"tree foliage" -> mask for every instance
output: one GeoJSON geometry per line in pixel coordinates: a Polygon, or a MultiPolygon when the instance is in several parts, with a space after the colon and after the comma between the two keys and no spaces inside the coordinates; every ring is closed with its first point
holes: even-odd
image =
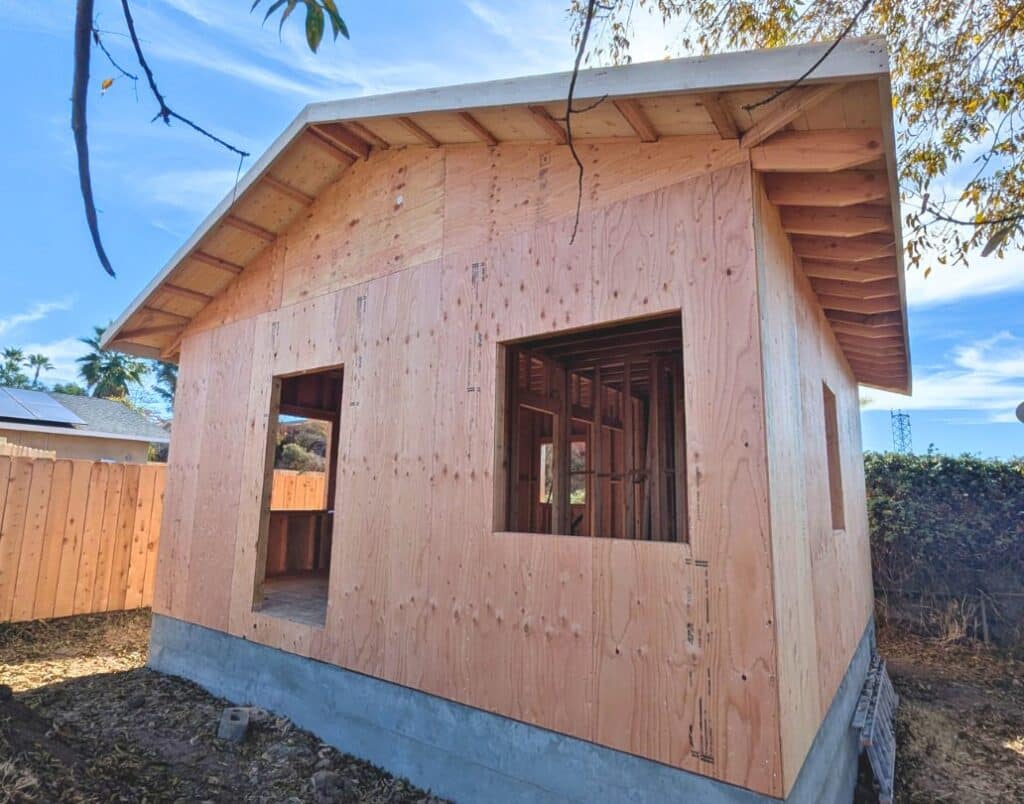
{"type": "MultiPolygon", "coordinates": [[[[680,52],[707,53],[749,48],[768,48],[837,38],[850,26],[851,35],[883,34],[891,50],[894,104],[897,115],[901,187],[907,211],[906,249],[910,264],[928,266],[933,254],[938,263],[965,264],[974,252],[1002,254],[1008,246],[1024,247],[1024,166],[1020,157],[1024,148],[1024,2],[1009,0],[647,0],[614,0],[601,4],[590,60],[630,61],[631,15],[643,10],[656,14],[677,35],[680,52]]],[[[582,29],[588,4],[583,0],[572,0],[577,36],[582,29]]]]}
{"type": "Polygon", "coordinates": [[[132,387],[141,385],[145,376],[149,371],[149,365],[144,361],[135,359],[120,353],[103,349],[100,345],[104,331],[103,327],[95,326],[93,335],[79,340],[92,350],[78,358],[79,374],[93,397],[128,400],[132,387]]]}

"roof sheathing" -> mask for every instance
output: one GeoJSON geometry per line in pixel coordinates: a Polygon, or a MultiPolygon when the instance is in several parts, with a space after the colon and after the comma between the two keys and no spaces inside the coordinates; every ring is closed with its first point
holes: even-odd
{"type": "MultiPolygon", "coordinates": [[[[296,152],[287,150],[302,137],[320,140],[310,127],[342,122],[393,126],[412,117],[429,128],[430,121],[445,113],[454,121],[459,113],[476,112],[482,122],[506,109],[536,109],[563,103],[571,73],[562,73],[308,104],[239,182],[237,188],[221,202],[105,334],[102,343],[149,357],[167,354],[170,326],[141,326],[137,316],[173,273],[196,265],[193,252],[211,249],[211,244],[223,239],[233,213],[252,205],[252,189],[296,152]]],[[[581,100],[606,96],[610,101],[663,96],[710,95],[783,86],[798,78],[828,47],[821,44],[585,70],[578,77],[576,97],[581,100]]],[[[864,81],[877,82],[883,112],[883,134],[895,237],[900,244],[898,196],[895,186],[895,145],[889,113],[888,53],[882,39],[845,39],[814,72],[807,85],[864,81]]],[[[904,342],[906,346],[906,316],[901,249],[896,248],[904,342]]],[[[210,297],[218,295],[234,277],[227,270],[218,287],[207,290],[210,297]]],[[[905,391],[900,383],[883,386],[905,391]]],[[[909,391],[909,357],[905,386],[909,391]]],[[[253,256],[235,266],[239,271],[253,256]]],[[[432,134],[426,131],[424,141],[429,143],[432,134]]],[[[348,167],[342,162],[338,176],[348,167]]],[[[282,233],[290,224],[282,220],[282,233]]],[[[416,123],[405,132],[415,131],[416,123]]]]}

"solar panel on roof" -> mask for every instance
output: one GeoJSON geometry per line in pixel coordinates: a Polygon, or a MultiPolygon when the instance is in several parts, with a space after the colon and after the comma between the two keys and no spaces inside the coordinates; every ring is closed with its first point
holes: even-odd
{"type": "Polygon", "coordinates": [[[0,388],[0,417],[5,418],[12,418],[16,419],[33,418],[30,413],[9,394],[8,389],[0,388]]]}
{"type": "MultiPolygon", "coordinates": [[[[7,413],[0,412],[0,416],[23,419],[68,424],[85,424],[85,421],[44,392],[31,390],[6,388],[2,389],[16,406],[21,410],[17,412],[7,413]]],[[[0,402],[0,411],[5,408],[0,402]]]]}

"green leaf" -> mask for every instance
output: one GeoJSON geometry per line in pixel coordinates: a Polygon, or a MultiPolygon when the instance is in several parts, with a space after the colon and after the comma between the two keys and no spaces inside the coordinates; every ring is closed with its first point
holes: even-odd
{"type": "Polygon", "coordinates": [[[307,1],[306,30],[307,42],[311,50],[315,53],[319,46],[323,36],[325,24],[324,15],[322,8],[314,2],[307,1]]]}
{"type": "MultiPolygon", "coordinates": [[[[288,4],[282,16],[279,25],[279,36],[281,32],[284,24],[288,17],[296,7],[298,0],[287,0],[288,4]]],[[[278,1],[277,5],[278,5],[286,0],[279,0],[278,1]]]]}
{"type": "Polygon", "coordinates": [[[339,33],[347,39],[350,38],[346,24],[340,15],[334,0],[323,0],[323,5],[326,10],[331,21],[334,38],[336,39],[339,33]]]}

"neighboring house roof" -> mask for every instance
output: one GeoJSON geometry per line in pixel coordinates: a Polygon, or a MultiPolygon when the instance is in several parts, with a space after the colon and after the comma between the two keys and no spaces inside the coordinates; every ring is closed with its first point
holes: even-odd
{"type": "MultiPolygon", "coordinates": [[[[754,170],[767,175],[769,200],[783,211],[783,224],[860,383],[909,392],[910,379],[901,225],[887,47],[880,37],[842,40],[830,53],[828,43],[581,70],[574,95],[583,111],[573,117],[574,142],[581,145],[611,141],[645,143],[671,137],[713,138],[725,162],[749,159],[754,170]]],[[[310,104],[306,106],[103,336],[103,346],[147,357],[176,359],[183,332],[193,318],[309,210],[326,188],[343,179],[353,164],[392,148],[437,148],[451,145],[566,144],[564,112],[569,72],[310,104]]]]}
{"type": "Polygon", "coordinates": [[[0,396],[7,400],[15,399],[18,405],[8,404],[0,407],[0,430],[17,430],[76,436],[108,438],[155,443],[169,443],[169,434],[163,427],[118,401],[50,392],[0,388],[0,396]]]}

